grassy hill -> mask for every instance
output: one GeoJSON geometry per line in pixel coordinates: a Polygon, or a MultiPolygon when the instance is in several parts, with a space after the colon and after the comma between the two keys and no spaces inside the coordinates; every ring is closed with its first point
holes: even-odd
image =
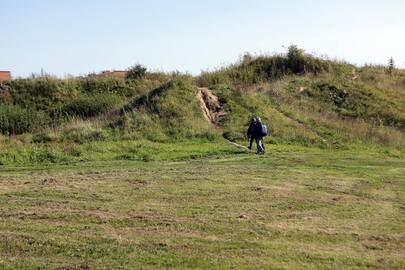
{"type": "MultiPolygon", "coordinates": [[[[266,139],[267,143],[273,144],[338,149],[362,148],[367,149],[379,149],[394,155],[402,155],[405,144],[405,71],[377,66],[356,67],[350,64],[315,57],[306,53],[293,45],[286,54],[267,56],[256,56],[246,55],[233,65],[193,77],[188,74],[148,72],[139,66],[133,68],[128,78],[92,76],[66,79],[60,79],[47,76],[7,81],[0,85],[0,121],[1,143],[0,164],[21,164],[49,162],[70,162],[87,160],[127,158],[145,160],[144,154],[129,149],[137,142],[143,141],[150,145],[168,145],[178,142],[180,148],[186,140],[188,144],[211,143],[219,146],[227,143],[224,139],[246,144],[246,127],[251,116],[260,115],[269,126],[270,134],[266,139]],[[203,87],[218,99],[222,113],[214,125],[204,118],[198,92],[203,87]],[[104,149],[108,145],[109,153],[97,155],[97,145],[104,149]]],[[[224,147],[224,154],[229,153],[228,147],[224,147]]],[[[154,159],[154,153],[146,159],[154,159]]],[[[222,151],[211,151],[216,155],[222,151]]]]}

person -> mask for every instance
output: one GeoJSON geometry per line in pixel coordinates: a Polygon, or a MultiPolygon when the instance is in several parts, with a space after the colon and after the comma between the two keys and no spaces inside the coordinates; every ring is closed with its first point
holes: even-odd
{"type": "Polygon", "coordinates": [[[252,149],[252,145],[254,140],[254,132],[256,124],[256,119],[257,118],[253,117],[252,118],[249,125],[247,132],[247,136],[250,141],[249,144],[248,149],[250,150],[252,149]]]}
{"type": "Polygon", "coordinates": [[[262,126],[261,118],[259,117],[255,117],[251,120],[247,133],[247,135],[250,140],[249,147],[248,147],[251,151],[253,142],[254,140],[256,143],[257,148],[257,152],[258,154],[263,153],[265,152],[265,148],[263,143],[262,126]]]}

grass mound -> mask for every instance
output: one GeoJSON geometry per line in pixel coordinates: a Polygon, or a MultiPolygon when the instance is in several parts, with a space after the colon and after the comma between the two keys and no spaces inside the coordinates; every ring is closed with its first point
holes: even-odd
{"type": "Polygon", "coordinates": [[[150,72],[141,66],[134,66],[126,78],[120,78],[91,75],[84,77],[60,79],[47,76],[12,80],[0,83],[0,132],[8,138],[2,144],[7,149],[3,154],[6,163],[18,159],[24,149],[30,152],[36,147],[48,147],[67,155],[72,159],[93,159],[86,155],[93,151],[95,157],[106,158],[102,149],[92,149],[91,145],[116,144],[110,157],[138,159],[138,154],[129,153],[117,146],[132,140],[166,144],[179,142],[179,146],[187,141],[198,143],[202,142],[225,143],[222,138],[246,145],[246,128],[252,116],[260,116],[269,127],[270,135],[265,139],[266,143],[327,148],[383,148],[390,152],[403,152],[405,148],[405,71],[377,66],[356,67],[350,64],[313,56],[292,45],[287,53],[269,56],[263,55],[256,56],[246,55],[236,64],[196,76],[177,73],[150,72]],[[5,145],[15,141],[16,145],[5,145]]]}
{"type": "Polygon", "coordinates": [[[187,138],[203,138],[212,139],[216,134],[202,116],[202,114],[197,97],[197,88],[189,82],[176,80],[165,84],[145,95],[132,101],[124,108],[120,117],[113,125],[123,130],[137,133],[141,137],[145,137],[151,140],[165,140],[187,138]]]}

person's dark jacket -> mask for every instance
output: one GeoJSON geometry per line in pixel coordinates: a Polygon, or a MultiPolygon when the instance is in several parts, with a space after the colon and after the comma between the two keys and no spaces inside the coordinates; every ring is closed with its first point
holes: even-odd
{"type": "Polygon", "coordinates": [[[250,124],[250,125],[247,132],[247,136],[250,138],[258,138],[262,137],[261,134],[261,123],[256,121],[252,121],[250,124]]]}

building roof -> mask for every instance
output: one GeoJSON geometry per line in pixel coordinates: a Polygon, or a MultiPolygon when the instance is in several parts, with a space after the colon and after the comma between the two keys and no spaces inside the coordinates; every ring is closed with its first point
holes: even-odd
{"type": "Polygon", "coordinates": [[[9,71],[0,71],[0,81],[9,80],[11,79],[11,72],[9,71]]]}

